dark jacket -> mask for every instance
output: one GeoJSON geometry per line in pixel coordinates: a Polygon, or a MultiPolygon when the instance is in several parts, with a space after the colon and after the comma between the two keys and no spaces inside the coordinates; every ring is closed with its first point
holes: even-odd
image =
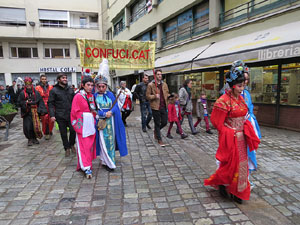
{"type": "Polygon", "coordinates": [[[68,86],[64,87],[64,88],[58,84],[56,84],[50,92],[49,98],[48,101],[48,107],[50,115],[50,117],[55,117],[57,121],[58,120],[61,120],[70,121],[70,116],[72,104],[72,101],[75,94],[72,88],[68,86]]]}
{"type": "Polygon", "coordinates": [[[33,88],[33,91],[29,90],[26,91],[26,95],[24,90],[21,92],[20,93],[18,99],[18,103],[21,109],[21,117],[23,118],[27,116],[32,116],[31,110],[31,106],[37,106],[37,111],[39,115],[43,115],[47,113],[47,110],[42,98],[39,93],[37,90],[36,92],[33,88]]]}
{"type": "Polygon", "coordinates": [[[16,103],[17,103],[20,92],[20,91],[18,88],[16,93],[15,94],[13,86],[10,86],[8,90],[8,93],[10,97],[11,103],[15,104],[16,103]]]}
{"type": "Polygon", "coordinates": [[[147,84],[143,83],[145,82],[140,82],[142,83],[139,83],[136,87],[134,92],[137,98],[139,99],[140,103],[148,102],[147,97],[146,99],[147,84]]]}

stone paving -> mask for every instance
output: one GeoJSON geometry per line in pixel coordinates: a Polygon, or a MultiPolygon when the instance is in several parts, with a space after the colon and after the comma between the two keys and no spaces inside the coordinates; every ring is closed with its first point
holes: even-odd
{"type": "MultiPolygon", "coordinates": [[[[50,141],[41,140],[39,145],[31,147],[26,146],[27,142],[22,133],[22,121],[19,116],[12,122],[8,141],[3,142],[4,130],[0,130],[0,225],[5,224],[54,224],[58,225],[77,224],[103,224],[107,225],[126,224],[197,224],[201,225],[218,224],[300,224],[300,134],[296,132],[264,127],[262,129],[263,138],[257,155],[259,168],[252,176],[255,184],[250,200],[241,205],[236,204],[229,199],[222,199],[216,190],[203,186],[203,179],[208,177],[216,168],[214,156],[217,148],[217,132],[213,129],[214,135],[209,135],[200,127],[201,132],[197,136],[190,135],[186,140],[180,140],[173,127],[174,140],[166,139],[166,127],[163,131],[163,140],[169,144],[166,148],[162,148],[152,139],[153,133],[150,129],[144,134],[141,129],[138,106],[128,119],[127,138],[129,153],[128,157],[120,158],[117,153],[117,169],[111,174],[101,167],[99,159],[94,160],[93,177],[90,181],[84,178],[83,173],[75,171],[77,162],[75,154],[65,159],[61,140],[57,131],[50,141]]],[[[190,133],[185,119],[184,130],[190,133]]]]}

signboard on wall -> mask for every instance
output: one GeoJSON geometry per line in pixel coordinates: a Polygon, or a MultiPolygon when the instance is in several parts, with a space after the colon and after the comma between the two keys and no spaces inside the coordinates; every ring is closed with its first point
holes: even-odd
{"type": "Polygon", "coordinates": [[[76,72],[76,67],[41,67],[40,69],[39,67],[39,72],[42,73],[69,73],[76,72]]]}

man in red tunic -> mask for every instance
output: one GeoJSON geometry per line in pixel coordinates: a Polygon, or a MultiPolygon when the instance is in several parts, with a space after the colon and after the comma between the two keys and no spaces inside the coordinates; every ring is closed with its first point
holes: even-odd
{"type": "Polygon", "coordinates": [[[40,81],[36,88],[36,89],[40,94],[44,102],[48,112],[47,114],[41,117],[42,123],[42,129],[46,140],[49,140],[52,134],[52,132],[54,125],[54,121],[53,123],[50,119],[48,107],[47,103],[48,101],[50,91],[53,87],[53,86],[48,84],[47,80],[47,76],[44,74],[43,73],[40,77],[40,81]]]}

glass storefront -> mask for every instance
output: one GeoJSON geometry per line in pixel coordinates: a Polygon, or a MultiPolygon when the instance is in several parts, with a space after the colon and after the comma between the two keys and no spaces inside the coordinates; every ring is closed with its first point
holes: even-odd
{"type": "Polygon", "coordinates": [[[215,100],[218,98],[219,88],[219,71],[213,71],[211,72],[202,72],[186,74],[176,75],[170,75],[167,77],[167,81],[169,88],[170,93],[175,92],[177,94],[185,79],[191,79],[192,81],[192,99],[196,99],[200,97],[201,91],[205,91],[208,99],[211,100],[215,100]]]}
{"type": "Polygon", "coordinates": [[[272,66],[258,67],[251,67],[250,70],[250,83],[249,85],[253,103],[257,103],[276,104],[278,73],[278,68],[277,64],[272,66]]]}
{"type": "Polygon", "coordinates": [[[300,105],[300,63],[293,63],[289,64],[283,64],[282,66],[281,83],[280,104],[287,105],[300,105]]]}

